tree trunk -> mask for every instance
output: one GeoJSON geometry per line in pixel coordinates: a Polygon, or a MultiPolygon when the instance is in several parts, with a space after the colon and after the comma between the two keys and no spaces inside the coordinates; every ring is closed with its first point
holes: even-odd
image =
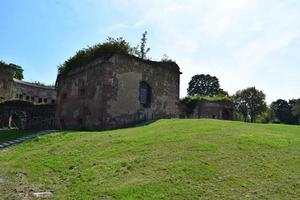
{"type": "Polygon", "coordinates": [[[256,122],[255,121],[255,117],[254,116],[250,116],[251,122],[252,123],[256,122]]]}

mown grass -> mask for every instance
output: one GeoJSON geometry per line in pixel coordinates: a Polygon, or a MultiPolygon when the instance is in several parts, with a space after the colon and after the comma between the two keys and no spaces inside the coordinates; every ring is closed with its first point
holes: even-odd
{"type": "Polygon", "coordinates": [[[39,191],[53,191],[52,199],[218,199],[299,199],[300,193],[300,127],[295,126],[277,125],[248,124],[244,123],[212,120],[161,120],[147,126],[102,132],[61,132],[40,137],[28,142],[0,151],[0,178],[5,179],[6,183],[0,185],[0,199],[20,199],[26,197],[32,198],[31,193],[39,191]]]}
{"type": "Polygon", "coordinates": [[[0,130],[0,143],[6,142],[12,140],[32,134],[32,131],[26,131],[14,129],[12,130],[0,130]]]}

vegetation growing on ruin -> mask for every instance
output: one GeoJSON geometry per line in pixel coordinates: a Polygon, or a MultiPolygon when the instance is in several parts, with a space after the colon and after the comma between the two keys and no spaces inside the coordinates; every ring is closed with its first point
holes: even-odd
{"type": "Polygon", "coordinates": [[[37,81],[33,81],[35,82],[30,83],[38,86],[49,87],[55,87],[55,85],[53,84],[47,84],[37,81]]]}
{"type": "MultiPolygon", "coordinates": [[[[134,47],[130,45],[131,44],[121,37],[114,39],[116,38],[109,37],[105,42],[96,44],[83,49],[77,51],[75,55],[71,57],[62,64],[58,66],[58,71],[60,75],[66,73],[72,69],[85,65],[100,57],[105,56],[109,56],[115,53],[126,54],[135,56],[141,59],[147,60],[151,58],[147,55],[151,49],[147,47],[147,30],[142,35],[141,39],[139,44],[134,47]]],[[[167,60],[162,60],[162,62],[175,62],[168,58],[167,60]]]]}
{"type": "Polygon", "coordinates": [[[61,132],[36,138],[32,140],[0,151],[0,179],[4,180],[0,188],[0,199],[31,199],[33,192],[41,192],[50,191],[54,193],[51,199],[214,199],[298,199],[300,195],[299,181],[300,177],[299,159],[300,143],[300,126],[254,124],[215,120],[161,120],[154,123],[140,127],[100,132],[61,132]]]}
{"type": "Polygon", "coordinates": [[[183,98],[186,99],[193,101],[198,101],[203,100],[211,102],[228,102],[232,103],[233,102],[233,98],[229,96],[211,96],[213,97],[207,96],[190,96],[183,98]]]}
{"type": "Polygon", "coordinates": [[[58,67],[59,74],[62,74],[67,72],[74,68],[76,68],[84,65],[102,56],[109,55],[114,53],[129,54],[131,50],[130,44],[121,37],[116,39],[114,38],[109,37],[105,42],[96,44],[92,46],[82,49],[76,52],[76,54],[72,57],[71,57],[58,67]]]}
{"type": "Polygon", "coordinates": [[[24,71],[22,67],[18,65],[14,64],[8,64],[3,61],[0,60],[0,67],[13,67],[15,69],[14,74],[14,78],[20,80],[24,79],[23,72],[24,71]]]}

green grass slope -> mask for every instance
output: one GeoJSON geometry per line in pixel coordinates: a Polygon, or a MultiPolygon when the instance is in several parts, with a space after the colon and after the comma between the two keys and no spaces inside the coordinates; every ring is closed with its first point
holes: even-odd
{"type": "Polygon", "coordinates": [[[4,183],[0,183],[0,199],[15,199],[32,198],[32,192],[53,191],[52,199],[197,199],[299,199],[300,195],[300,126],[250,124],[237,122],[210,120],[160,120],[147,126],[102,132],[61,132],[40,137],[28,142],[0,151],[0,178],[4,179],[4,183]]]}

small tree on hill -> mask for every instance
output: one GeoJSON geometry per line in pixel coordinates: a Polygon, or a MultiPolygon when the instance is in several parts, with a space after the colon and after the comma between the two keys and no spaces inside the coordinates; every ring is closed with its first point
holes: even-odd
{"type": "Polygon", "coordinates": [[[251,87],[237,92],[235,96],[234,95],[236,110],[239,112],[243,115],[245,121],[247,121],[249,116],[251,123],[255,122],[257,116],[261,114],[267,110],[267,108],[265,100],[265,94],[261,91],[257,90],[255,87],[251,87]]]}
{"type": "Polygon", "coordinates": [[[188,94],[188,95],[193,96],[198,96],[196,95],[203,96],[213,96],[217,95],[220,90],[220,87],[218,78],[214,76],[208,75],[210,74],[205,75],[203,74],[199,74],[201,75],[196,75],[192,77],[191,81],[189,82],[189,86],[187,90],[188,94]]]}

